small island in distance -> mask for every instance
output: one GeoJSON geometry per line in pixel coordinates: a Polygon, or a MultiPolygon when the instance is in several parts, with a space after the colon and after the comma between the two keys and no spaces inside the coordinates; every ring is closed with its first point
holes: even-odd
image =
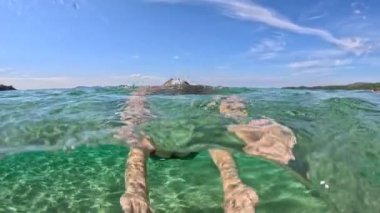
{"type": "Polygon", "coordinates": [[[285,87],[282,89],[296,89],[315,90],[369,90],[373,91],[378,92],[380,91],[380,83],[363,83],[359,82],[361,83],[356,83],[345,85],[338,85],[322,86],[318,86],[308,87],[304,86],[296,87],[285,87]]]}
{"type": "Polygon", "coordinates": [[[12,86],[8,86],[1,84],[0,85],[0,91],[15,90],[17,90],[12,86]]]}

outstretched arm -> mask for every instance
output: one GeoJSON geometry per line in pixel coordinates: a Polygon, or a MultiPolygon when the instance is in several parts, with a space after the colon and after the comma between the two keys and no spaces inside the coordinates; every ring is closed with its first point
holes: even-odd
{"type": "Polygon", "coordinates": [[[242,183],[239,177],[234,160],[231,153],[229,151],[220,149],[210,149],[209,153],[220,172],[222,180],[223,185],[224,197],[224,213],[233,213],[237,212],[246,213],[255,213],[255,207],[259,200],[258,196],[255,191],[251,188],[242,183]]]}
{"type": "Polygon", "coordinates": [[[218,168],[221,174],[221,177],[223,182],[223,186],[224,192],[230,186],[239,184],[241,181],[238,175],[235,163],[233,158],[230,152],[226,150],[218,149],[210,149],[209,152],[210,156],[211,156],[213,161],[218,168]]]}
{"type": "MultiPolygon", "coordinates": [[[[287,164],[289,160],[294,158],[291,150],[295,143],[295,137],[291,130],[272,121],[267,119],[254,120],[247,124],[233,125],[228,127],[229,131],[234,133],[246,143],[244,150],[247,154],[264,157],[268,159],[274,160],[280,163],[287,164]]],[[[230,151],[214,149],[209,151],[210,155],[220,171],[223,183],[224,194],[224,208],[226,213],[233,212],[254,212],[254,208],[259,200],[255,191],[251,188],[243,184],[238,175],[234,161],[230,151]]],[[[248,114],[243,100],[233,96],[221,101],[219,108],[220,113],[227,117],[234,119],[238,121],[243,118],[247,117],[248,114]]]]}
{"type": "Polygon", "coordinates": [[[147,185],[146,178],[146,160],[148,156],[148,152],[144,151],[143,149],[137,148],[131,148],[128,158],[125,173],[125,185],[126,189],[125,194],[121,197],[120,201],[122,208],[125,213],[136,213],[134,212],[148,213],[152,212],[149,206],[149,198],[147,185]]]}
{"type": "Polygon", "coordinates": [[[125,180],[126,191],[120,199],[120,203],[124,212],[127,213],[149,213],[153,211],[149,206],[149,199],[146,178],[146,160],[150,152],[154,151],[154,148],[151,143],[147,138],[141,138],[139,132],[136,132],[136,127],[149,119],[150,115],[149,111],[145,106],[145,97],[148,93],[145,88],[141,88],[132,94],[127,107],[122,115],[122,119],[125,125],[120,129],[117,137],[125,140],[131,147],[127,162],[126,161],[125,180]]]}
{"type": "MultiPolygon", "coordinates": [[[[212,149],[208,151],[214,162],[220,171],[223,184],[224,196],[224,209],[225,213],[233,213],[237,212],[246,213],[250,213],[255,212],[255,207],[259,201],[258,195],[256,194],[255,190],[244,184],[239,177],[236,166],[235,162],[232,155],[229,151],[221,149],[212,149]]],[[[242,99],[232,96],[222,101],[219,107],[220,113],[226,117],[232,118],[238,120],[247,116],[248,114],[245,108],[245,105],[242,99]]]]}

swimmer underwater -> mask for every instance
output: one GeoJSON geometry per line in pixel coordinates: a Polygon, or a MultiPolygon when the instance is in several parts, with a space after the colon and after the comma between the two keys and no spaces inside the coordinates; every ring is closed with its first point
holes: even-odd
{"type": "MultiPolygon", "coordinates": [[[[146,161],[148,157],[159,157],[163,158],[180,157],[186,157],[189,153],[179,152],[181,151],[171,153],[166,150],[161,149],[160,143],[137,127],[147,122],[151,119],[152,115],[146,100],[149,95],[161,94],[168,95],[191,94],[212,94],[213,88],[208,86],[192,85],[185,81],[171,79],[161,86],[147,87],[139,87],[131,95],[121,116],[124,126],[119,129],[116,137],[125,141],[127,145],[131,147],[126,164],[125,177],[125,191],[120,200],[121,207],[125,213],[149,213],[153,211],[149,203],[149,191],[146,180],[146,161]]],[[[286,165],[290,160],[294,160],[292,149],[296,142],[295,134],[288,128],[281,125],[273,120],[265,118],[247,121],[249,119],[244,100],[236,96],[223,97],[220,101],[214,100],[207,105],[212,106],[217,106],[220,114],[226,118],[232,119],[236,123],[223,127],[229,132],[235,135],[241,142],[244,146],[242,150],[248,155],[262,157],[276,162],[280,164],[286,165]]],[[[259,201],[258,195],[254,189],[244,184],[240,178],[237,169],[232,153],[228,147],[214,146],[206,148],[213,161],[219,170],[223,186],[224,196],[224,213],[250,213],[255,212],[255,207],[259,201]]]]}

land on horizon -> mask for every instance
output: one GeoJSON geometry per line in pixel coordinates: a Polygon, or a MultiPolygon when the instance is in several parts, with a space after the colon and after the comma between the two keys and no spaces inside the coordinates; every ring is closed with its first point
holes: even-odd
{"type": "MultiPolygon", "coordinates": [[[[290,89],[319,90],[363,90],[380,91],[380,82],[375,82],[371,83],[367,82],[357,82],[355,83],[343,85],[335,85],[315,86],[294,86],[282,87],[282,89],[290,89]]],[[[7,86],[7,85],[0,84],[0,91],[15,90],[17,89],[11,85],[7,86]]],[[[118,85],[121,86],[130,86],[128,85],[118,85]]],[[[214,86],[217,87],[226,87],[224,86],[214,86]]],[[[253,87],[245,87],[248,88],[255,88],[253,87]]],[[[132,85],[133,88],[136,85],[132,85]]],[[[79,87],[84,87],[82,86],[76,86],[79,87]]],[[[77,87],[72,87],[75,88],[77,87]]]]}
{"type": "Polygon", "coordinates": [[[351,84],[343,85],[336,85],[318,86],[314,86],[308,87],[308,86],[288,87],[283,87],[283,89],[300,89],[319,90],[365,90],[380,91],[380,82],[375,83],[371,83],[360,82],[351,84]]]}

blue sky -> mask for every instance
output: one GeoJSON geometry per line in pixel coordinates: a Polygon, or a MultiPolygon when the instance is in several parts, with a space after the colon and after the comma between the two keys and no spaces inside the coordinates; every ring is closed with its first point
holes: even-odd
{"type": "Polygon", "coordinates": [[[380,1],[374,0],[359,1],[337,0],[323,0],[319,1],[301,0],[282,1],[274,0],[68,0],[1,0],[0,5],[0,84],[11,84],[18,88],[49,88],[72,87],[82,85],[158,84],[170,77],[181,77],[195,83],[215,85],[261,87],[278,87],[292,85],[313,85],[342,84],[363,81],[380,81],[380,1]]]}

